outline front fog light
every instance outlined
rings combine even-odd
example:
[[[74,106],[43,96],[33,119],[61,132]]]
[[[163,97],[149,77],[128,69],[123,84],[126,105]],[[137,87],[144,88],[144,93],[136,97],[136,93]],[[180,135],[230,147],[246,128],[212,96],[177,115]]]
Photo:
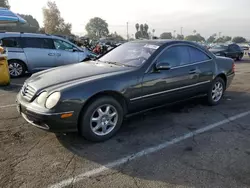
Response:
[[[61,96],[60,92],[55,92],[51,94],[47,99],[45,105],[46,108],[50,109],[54,107],[58,102]]]
[[[37,100],[36,100],[39,105],[44,105],[47,97],[48,95],[48,93],[47,92],[43,92],[38,96]]]

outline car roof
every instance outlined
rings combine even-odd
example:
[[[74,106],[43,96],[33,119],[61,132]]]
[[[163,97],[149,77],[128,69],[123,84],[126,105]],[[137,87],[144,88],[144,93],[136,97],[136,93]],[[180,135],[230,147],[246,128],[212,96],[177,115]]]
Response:
[[[194,42],[190,41],[179,40],[171,39],[155,39],[151,40],[136,40],[129,42],[132,43],[139,43],[148,44],[160,46],[171,44],[177,44],[179,43],[184,44],[188,44],[193,45],[198,47],[202,47],[202,46]]]

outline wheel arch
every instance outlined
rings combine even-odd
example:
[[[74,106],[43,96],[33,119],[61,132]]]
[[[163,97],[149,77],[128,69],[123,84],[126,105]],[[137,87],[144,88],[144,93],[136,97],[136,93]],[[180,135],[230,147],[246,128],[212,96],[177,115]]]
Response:
[[[227,78],[225,73],[220,73],[214,78],[218,78],[219,77],[223,79],[225,83],[225,86],[227,86]]]
[[[78,130],[79,128],[79,123],[81,119],[82,115],[80,114],[85,113],[84,112],[91,103],[98,98],[106,96],[112,97],[120,103],[124,111],[124,115],[127,114],[128,110],[128,100],[119,92],[111,90],[105,90],[107,91],[102,91],[95,94],[88,99],[84,104],[81,109],[80,113],[79,112],[78,123]]]
[[[14,58],[10,59],[8,59],[8,63],[11,61],[18,61],[24,64],[25,68],[25,71],[29,71],[28,68],[27,64],[22,60]]]

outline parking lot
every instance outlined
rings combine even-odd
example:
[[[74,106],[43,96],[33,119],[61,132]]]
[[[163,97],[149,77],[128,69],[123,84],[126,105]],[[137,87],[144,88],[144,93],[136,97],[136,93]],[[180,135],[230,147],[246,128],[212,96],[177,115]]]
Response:
[[[0,154],[0,187],[53,187],[57,188],[64,187],[112,187],[116,188],[125,187],[145,188],[150,187],[227,187],[250,187],[250,75],[250,59],[246,58],[236,64],[236,76],[231,86],[226,93],[222,102],[219,106],[207,106],[203,99],[195,99],[170,107],[166,107],[138,115],[128,119],[123,123],[123,127],[115,137],[103,143],[92,143],[85,140],[74,133],[57,135],[43,131],[30,125],[23,120],[17,112],[15,105],[15,97],[26,77],[12,80],[10,86],[0,88],[0,143],[1,147]]]

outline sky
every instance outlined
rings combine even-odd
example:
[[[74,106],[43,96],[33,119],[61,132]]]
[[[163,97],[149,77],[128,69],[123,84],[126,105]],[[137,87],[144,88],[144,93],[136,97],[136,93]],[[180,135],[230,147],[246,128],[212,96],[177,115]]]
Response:
[[[180,33],[181,27],[184,35],[191,34],[195,30],[203,36],[207,37],[213,34],[221,32],[221,35],[238,36],[242,36],[250,39],[250,0],[69,0],[54,0],[59,8],[62,17],[68,22],[72,23],[72,32],[79,35],[86,35],[85,26],[92,17],[100,17],[108,22],[110,33],[115,31],[125,37],[127,30],[127,21],[128,23],[128,31],[130,36],[135,33],[135,23],[147,23],[149,26],[149,30],[155,29],[155,35],[158,36],[163,32],[172,32],[176,29],[176,33]],[[36,18],[41,26],[43,25],[43,19],[42,8],[46,6],[48,0],[9,0],[9,3],[13,12],[24,14],[29,14]]]

